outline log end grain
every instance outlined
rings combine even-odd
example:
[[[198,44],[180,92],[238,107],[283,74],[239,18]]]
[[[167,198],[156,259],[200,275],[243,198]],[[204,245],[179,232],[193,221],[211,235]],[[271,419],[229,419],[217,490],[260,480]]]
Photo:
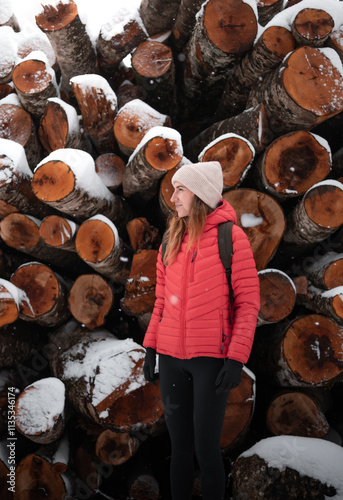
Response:
[[[71,23],[74,20],[78,13],[76,4],[71,0],[69,2],[65,2],[59,1],[56,6],[52,5],[43,5],[43,9],[36,17],[36,22],[39,28],[44,32],[52,32],[60,30]]]
[[[106,259],[111,253],[118,242],[116,242],[114,233],[111,227],[105,222],[95,219],[97,220],[90,220],[86,221],[80,226],[75,239],[76,250],[81,259],[85,260],[86,262],[99,263]]]
[[[42,61],[30,59],[19,63],[14,69],[12,75],[13,83],[18,90],[24,94],[32,94],[41,92],[47,88],[52,79],[51,73],[47,71],[46,64]]]
[[[48,161],[39,167],[35,172],[31,181],[32,189],[37,198],[47,203],[62,200],[70,194],[74,190],[76,178],[74,174],[68,165],[61,161]]]
[[[149,78],[156,78],[168,72],[173,62],[173,57],[171,49],[163,43],[155,41],[149,40],[141,43],[135,51],[132,57],[132,66],[139,75]]]
[[[39,232],[39,228],[36,222],[32,219],[24,214],[18,213],[11,213],[4,218],[0,223],[0,233],[2,238],[6,243],[8,245],[19,250],[22,248],[29,249],[35,247],[39,242],[40,237]]]
[[[44,218],[40,225],[39,230],[40,235],[45,242],[49,245],[55,247],[60,247],[64,245],[73,238],[73,231],[69,221],[63,217],[55,215],[51,215]]]

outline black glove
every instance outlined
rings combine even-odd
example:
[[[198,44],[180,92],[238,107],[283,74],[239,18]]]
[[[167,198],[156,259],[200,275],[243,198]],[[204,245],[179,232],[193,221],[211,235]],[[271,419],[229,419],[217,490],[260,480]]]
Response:
[[[143,369],[145,379],[150,383],[156,385],[156,381],[159,377],[158,373],[155,373],[156,359],[156,350],[152,348],[148,347],[147,349],[146,347],[146,354]]]
[[[240,384],[243,365],[244,364],[240,362],[232,359],[227,359],[224,365],[221,369],[216,379],[215,384],[218,386],[216,390],[216,395],[220,394],[225,391],[229,391],[235,388]]]

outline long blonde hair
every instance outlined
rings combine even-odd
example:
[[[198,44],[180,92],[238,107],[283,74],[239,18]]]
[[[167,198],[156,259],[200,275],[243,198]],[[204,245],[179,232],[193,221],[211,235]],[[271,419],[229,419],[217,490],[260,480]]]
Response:
[[[171,215],[168,220],[168,228],[164,237],[167,244],[163,262],[165,265],[170,264],[174,261],[180,249],[183,238],[188,229],[189,234],[189,238],[187,246],[188,251],[192,247],[195,242],[199,243],[202,232],[205,225],[207,216],[214,210],[203,202],[198,196],[194,195],[189,215],[188,217],[179,217],[176,212]]]

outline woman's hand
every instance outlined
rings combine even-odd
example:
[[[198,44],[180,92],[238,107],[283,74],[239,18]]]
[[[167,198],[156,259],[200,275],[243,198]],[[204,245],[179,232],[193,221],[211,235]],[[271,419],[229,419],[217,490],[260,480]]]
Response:
[[[224,365],[221,369],[216,379],[215,384],[218,386],[216,390],[217,395],[235,388],[240,384],[243,365],[244,364],[240,362],[232,359],[227,359]]]
[[[143,371],[145,379],[150,383],[156,385],[156,381],[159,377],[158,373],[155,373],[156,361],[156,350],[152,348],[148,347],[147,349],[146,347],[146,354],[144,363],[143,367]]]

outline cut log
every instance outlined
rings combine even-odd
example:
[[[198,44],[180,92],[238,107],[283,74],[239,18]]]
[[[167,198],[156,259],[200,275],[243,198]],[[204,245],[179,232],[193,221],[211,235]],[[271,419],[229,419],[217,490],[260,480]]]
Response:
[[[27,360],[30,356],[37,340],[36,332],[24,321],[19,320],[14,323],[1,327],[0,332],[0,365],[2,368],[17,365]]]
[[[16,95],[15,89],[13,88],[13,84],[1,84],[0,82],[0,99],[4,99],[6,97],[11,94]]]
[[[125,163],[123,159],[118,155],[114,153],[105,153],[95,158],[95,168],[96,172],[109,190],[114,193],[118,191],[122,184],[123,179],[125,170]]]
[[[123,182],[123,192],[124,196],[140,203],[145,203],[151,200],[158,191],[158,183],[165,173],[178,165],[183,157],[183,151],[181,137],[177,131],[168,127],[154,127],[146,133],[143,139],[129,159],[124,175]]]
[[[117,88],[116,93],[118,101],[118,109],[121,109],[124,105],[135,99],[143,100],[143,96],[142,89],[138,88],[135,84],[128,80],[126,80]]]
[[[182,89],[179,98],[187,103],[187,113],[201,117],[211,115],[213,111],[213,105],[217,103],[224,89],[227,73],[251,47],[257,34],[257,10],[253,9],[251,5],[239,0],[234,0],[228,3],[224,0],[209,0],[200,11],[191,37],[186,48]]]
[[[263,154],[258,160],[254,171],[256,184],[258,188],[271,194],[279,200],[283,201],[289,198],[302,195],[315,184],[324,180],[330,172],[332,163],[330,146],[326,140],[308,131],[296,131],[284,135],[276,139],[268,146]]]
[[[282,209],[276,200],[269,195],[252,189],[239,189],[225,192],[222,197],[231,204],[237,213],[237,224],[243,228],[249,239],[258,271],[265,269],[268,263],[274,255],[280,243],[286,228],[286,220]]]
[[[294,50],[295,42],[290,30],[283,26],[271,26],[266,28],[253,46],[242,59],[233,69],[230,73],[226,81],[225,88],[220,100],[218,108],[215,115],[215,120],[218,121],[229,117],[241,112],[245,109],[251,88],[259,83],[262,78],[274,68],[279,65],[287,54]],[[266,6],[266,1],[262,3]]]
[[[343,62],[343,34],[340,26],[338,29],[334,29],[331,33],[326,43],[327,46],[333,48],[339,56],[342,62]]]
[[[126,432],[116,432],[106,429],[98,436],[95,447],[96,455],[101,462],[115,466],[123,464],[133,457],[140,447],[140,440]]]
[[[59,98],[49,98],[47,101],[44,112],[39,126],[38,133],[40,141],[46,153],[48,154],[58,149],[66,148],[85,149],[83,146],[83,141],[76,109]]]
[[[249,428],[254,413],[256,392],[255,382],[256,380],[255,376],[248,368],[244,367],[242,374],[242,381],[238,387],[230,391],[230,393],[226,409],[220,445],[221,449],[224,454],[229,452],[243,442]]]
[[[276,436],[263,439],[241,454],[236,460],[231,471],[233,483],[232,491],[234,500],[258,500],[262,498],[266,500],[273,500],[277,497],[292,500],[304,499],[319,500],[325,498],[339,498],[342,490],[342,482],[340,474],[341,463],[343,456],[342,448],[336,444],[321,439],[292,436]],[[325,462],[327,473],[318,474],[316,464],[323,464],[323,457],[326,457]]]
[[[9,214],[16,212],[23,212],[29,215],[38,216],[45,216],[49,211],[35,196],[31,187],[31,182],[33,175],[28,164],[24,148],[18,143],[14,141],[0,138],[0,170],[1,174],[0,185],[0,217],[4,217]]]
[[[14,39],[15,34],[12,28],[8,26],[0,26],[0,42],[2,53],[2,57],[0,63],[0,83],[9,83],[12,79],[12,72],[17,62],[17,46]]]
[[[140,463],[132,470],[128,479],[128,492],[129,498],[134,498],[137,500],[144,500],[148,498],[151,500],[158,500],[160,497],[160,488],[157,480],[150,468],[147,464]]]
[[[284,2],[283,0],[258,0],[257,3],[258,21],[261,26],[265,26],[276,14],[283,10],[283,6]]]
[[[30,497],[33,498],[46,497],[52,500],[68,498],[72,495],[72,484],[68,476],[58,473],[54,470],[53,465],[49,460],[36,454],[29,454],[18,463],[16,470],[16,479],[15,500],[25,500]]]
[[[142,42],[147,39],[148,34],[137,11],[129,11],[122,9],[122,11],[118,11],[115,16],[112,16],[106,23],[102,25],[96,42],[97,55],[101,72],[106,75],[117,70],[122,60]]]
[[[75,76],[79,75],[97,73],[97,67],[96,54],[94,48],[86,30],[86,26],[82,22],[79,17],[76,5],[73,0],[67,1],[60,1],[53,5],[42,5],[43,9],[36,15],[36,22],[38,26],[47,36],[56,54],[58,63],[60,67],[62,76],[61,91],[61,98],[68,102],[73,97],[72,90],[70,86],[70,79]]]
[[[163,32],[172,30],[173,26],[180,4],[180,0],[172,0],[167,4],[162,0],[142,0],[139,7],[139,13],[145,27],[149,35],[152,36]]]
[[[39,232],[40,236],[46,244],[52,247],[76,252],[75,241],[76,234],[79,227],[76,223],[64,217],[55,215],[44,217],[39,227]]]
[[[234,133],[247,139],[252,144],[255,149],[256,154],[262,152],[269,142],[269,128],[266,116],[264,105],[258,104],[258,105],[235,116],[215,123],[194,137],[185,147],[185,156],[193,162],[196,162],[199,154],[209,143],[224,134],[230,133]]]
[[[267,351],[264,356],[264,360],[269,372],[273,373],[281,386],[304,387],[327,387],[342,378],[343,370],[343,356],[341,348],[343,335],[341,327],[333,320],[323,315],[317,314],[309,314],[293,320],[280,323],[274,331],[272,336],[268,341]]]
[[[116,145],[113,130],[113,125],[117,110],[117,99],[114,92],[105,78],[99,75],[89,74],[85,75],[81,75],[71,78],[70,81],[82,115],[83,125],[86,133],[90,138],[98,154],[116,151]]]
[[[57,84],[54,71],[49,65],[46,55],[40,51],[36,51],[31,53],[24,59],[19,62],[15,67],[12,74],[12,79],[22,106],[35,118],[38,119],[43,115],[47,99],[58,95],[57,88]]]
[[[2,5],[0,16],[0,26],[10,26],[15,32],[19,32],[20,31],[20,27],[17,19],[14,12],[13,11],[13,5],[11,1],[5,0]]]
[[[276,395],[268,406],[266,417],[266,423],[269,430],[273,435],[292,435],[316,438],[322,438],[329,432],[330,427],[319,401],[315,394],[307,393],[299,391],[293,391],[287,390],[286,392]]]
[[[141,252],[134,255],[133,257],[130,275],[125,288],[125,294],[121,301],[122,310],[128,315],[139,316],[152,311],[155,300],[156,272],[156,266],[158,251],[156,250],[142,250]]]
[[[132,56],[132,66],[134,73],[136,83],[144,96],[144,101],[155,109],[172,117],[175,116],[175,110],[176,106],[175,101],[176,97],[175,80],[175,70],[172,51],[167,45],[157,41],[149,40],[139,44]]]
[[[19,105],[13,104],[5,103],[0,105],[0,120],[1,126],[0,133],[0,137],[6,139],[14,141],[24,147],[27,161],[32,171],[42,158],[41,153],[41,147],[38,141],[35,125],[34,124],[31,115]]]
[[[15,405],[16,423],[16,429],[28,439],[36,443],[47,444],[51,443],[59,439],[64,431],[65,424],[64,420],[65,394],[65,388],[63,383],[59,379],[52,377],[41,379],[26,387],[17,400]]]
[[[23,302],[28,301],[28,299],[25,293],[14,285],[9,281],[0,278],[0,327],[15,322],[19,317],[19,311],[20,307]]]
[[[116,226],[107,218],[101,215],[97,215],[82,223],[76,235],[75,243],[77,253],[81,259],[98,272],[111,279],[116,283],[125,283],[130,271],[132,257],[133,251],[119,236]]]
[[[20,307],[20,318],[26,321],[33,321],[41,325],[52,327],[64,322],[70,317],[70,313],[67,304],[68,291],[65,283],[61,277],[44,264],[32,262],[34,263],[25,264],[17,269],[13,274],[11,278],[11,282],[26,293],[29,300]]]
[[[114,134],[121,152],[124,156],[129,157],[141,141],[147,132],[147,131],[156,126],[170,126],[171,122],[169,117],[160,113],[150,106],[139,99],[135,99],[130,101],[119,110],[114,123]]]
[[[34,194],[42,201],[68,215],[72,216],[81,221],[100,213],[107,217],[120,227],[124,227],[131,215],[130,209],[122,199],[109,191],[95,171],[95,164],[91,155],[81,150],[69,149],[59,149],[51,153],[37,166],[31,183]]]
[[[174,24],[172,32],[172,44],[176,52],[180,52],[185,46],[189,40],[195,24],[196,19],[196,15],[203,3],[203,0],[181,0],[180,4]]]
[[[198,159],[203,162],[212,161],[219,161],[222,167],[224,185],[223,190],[226,191],[231,188],[240,186],[252,165],[255,155],[255,150],[251,143],[246,139],[233,133],[222,135],[207,145],[203,151],[199,155]]]
[[[67,350],[55,334],[54,340],[61,348],[56,354],[56,359],[52,360],[52,369],[55,375],[65,383],[68,399],[76,411],[90,420],[112,430],[127,432],[139,424],[140,429],[149,429],[163,414],[162,404],[158,386],[147,384],[144,378],[142,368],[145,354],[145,350],[131,339],[119,340],[107,331],[103,330],[96,330],[87,333],[81,341],[74,340],[74,344]],[[76,353],[78,358],[76,363],[75,357]]]
[[[314,246],[318,242],[323,240],[335,232],[343,223],[343,183],[333,180],[326,180],[316,184],[309,189],[295,208],[291,213],[288,223],[286,232],[284,236],[284,240],[287,245],[297,245],[306,248]]]
[[[320,123],[340,112],[343,108],[343,85],[342,66],[338,67],[341,62],[335,58],[335,52],[331,48],[319,49],[307,45],[296,49],[286,58],[280,67],[266,76],[259,86],[252,88],[248,98],[247,107],[264,103],[269,125],[275,137],[296,130],[310,130]]]
[[[306,290],[301,293],[298,290],[297,297],[297,303],[302,305],[314,312],[325,315],[330,317],[339,324],[343,325],[343,286],[341,285],[329,290],[322,290],[315,287],[309,283]]]
[[[38,28],[33,31],[32,26],[25,23],[22,30],[18,34],[16,37],[17,45],[17,53],[19,58],[23,59],[28,56],[31,52],[36,51],[42,51],[47,57],[49,65],[54,69],[56,76],[58,82],[60,79],[60,70],[57,61],[56,55],[54,50],[47,36]]]
[[[92,456],[87,449],[83,446],[78,446],[74,454],[75,470],[78,477],[76,491],[78,498],[91,498],[96,492],[100,492],[98,489],[101,484],[101,476],[96,458]]]
[[[261,305],[257,322],[257,326],[279,322],[289,316],[295,306],[296,298],[296,288],[291,278],[283,272],[277,269],[266,269],[258,272],[260,288]]]
[[[343,281],[343,253],[337,253],[329,250],[325,255],[312,260],[312,261],[304,259],[302,265],[302,269],[313,285],[324,290],[328,290],[342,285]]]
[[[171,198],[173,194],[174,189],[171,180],[177,169],[176,167],[165,174],[160,184],[159,197],[159,205],[163,216],[166,221],[169,216],[175,209],[175,205],[171,202]],[[187,162],[190,163],[192,162]]]
[[[322,47],[330,35],[330,34],[334,26],[334,20],[327,11],[316,8],[304,8],[299,11],[295,17],[292,24],[292,32],[298,46],[303,45],[318,47]]]
[[[132,248],[137,253],[143,250],[158,249],[161,242],[158,229],[155,228],[150,225],[146,218],[142,217],[136,218],[128,222],[127,226],[127,230]]]
[[[110,311],[114,301],[114,293],[110,286],[105,279],[98,275],[94,274],[84,275],[78,277],[73,284],[69,293],[68,303],[70,311],[74,318],[89,329],[93,329],[104,325],[106,316]]]

